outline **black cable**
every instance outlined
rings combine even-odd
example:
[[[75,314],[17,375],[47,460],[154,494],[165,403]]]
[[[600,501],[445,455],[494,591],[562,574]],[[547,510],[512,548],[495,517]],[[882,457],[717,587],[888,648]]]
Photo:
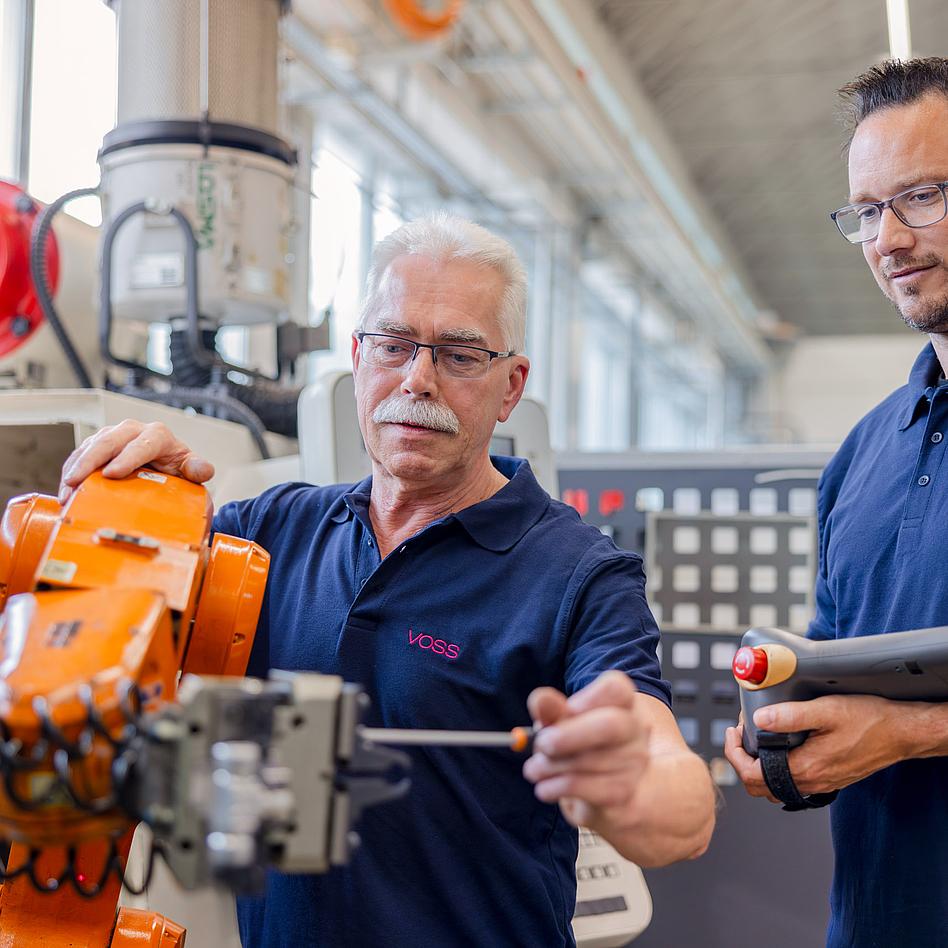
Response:
[[[54,770],[59,780],[59,785],[75,808],[96,815],[100,815],[114,809],[119,801],[114,793],[104,797],[93,798],[84,796],[77,789],[73,780],[71,762],[65,749],[60,748],[53,753],[53,762]]]
[[[120,699],[120,708],[127,723],[122,737],[117,739],[107,730],[95,706],[91,687],[84,685],[80,697],[90,714],[78,740],[69,740],[53,720],[48,703],[43,698],[34,701],[34,710],[40,722],[41,738],[29,753],[23,753],[23,742],[11,737],[6,722],[0,719],[0,773],[8,799],[28,813],[61,802],[63,792],[77,809],[99,815],[122,805],[118,800],[125,780],[113,782],[113,793],[103,798],[87,798],[78,792],[73,781],[72,764],[83,764],[94,750],[93,743],[95,733],[104,736],[115,752],[113,763],[113,781],[116,761],[129,754],[130,729],[137,733],[141,710],[141,695],[136,685],[129,681]],[[44,850],[32,845],[24,864],[8,872],[9,845],[5,845],[5,857],[0,867],[0,883],[25,875],[36,890],[42,893],[56,893],[68,882],[83,899],[95,899],[105,890],[111,873],[132,893],[141,894],[149,884],[154,870],[156,855],[165,855],[159,840],[154,842],[149,853],[144,881],[141,888],[134,887],[127,879],[116,842],[124,831],[109,837],[109,849],[98,878],[90,883],[77,869],[77,849],[75,844],[68,845],[64,867],[55,875],[39,876],[38,861]],[[22,797],[13,785],[16,774],[48,770],[50,749],[52,753],[54,778],[41,796]]]
[[[129,370],[137,375],[156,376],[161,377],[161,373],[156,372],[145,365],[116,356],[111,349],[111,335],[113,318],[112,295],[112,248],[118,232],[131,217],[150,211],[146,201],[141,201],[128,206],[113,218],[106,229],[102,240],[99,299],[99,335],[100,353],[107,362]],[[187,305],[197,307],[196,244],[193,231],[181,212],[171,207],[168,212],[179,222],[185,236],[186,246]]]
[[[57,313],[49,287],[46,253],[47,236],[51,228],[53,219],[63,206],[75,198],[98,194],[98,188],[81,188],[66,193],[44,208],[35,219],[31,234],[30,259],[30,272],[40,306],[73,370],[82,388],[94,388],[92,380],[74,345]]]
[[[185,328],[177,328],[172,323],[169,339],[169,354],[173,377],[176,383],[186,387],[197,388],[209,385],[211,381],[211,372],[210,367],[192,358],[191,347]],[[214,351],[216,327],[202,329],[202,343],[205,350]]]
[[[32,848],[26,865],[28,877],[35,889],[42,893],[47,894],[56,892],[71,875],[71,867],[67,864],[59,876],[42,881],[36,876],[36,863],[43,850],[38,848]]]
[[[106,726],[95,704],[92,688],[88,684],[80,686],[78,695],[87,713],[87,725],[93,732],[105,739],[115,752],[124,750],[137,732],[137,726],[132,722],[127,720],[122,732],[119,737],[115,737]]]
[[[298,437],[298,402],[302,390],[301,386],[285,387],[263,380],[257,379],[246,385],[239,385],[233,382],[228,382],[231,395],[242,402],[258,416],[268,430],[293,438]]]
[[[149,851],[143,881],[140,887],[134,885],[128,878],[118,852],[117,837],[113,836],[109,841],[109,848],[99,878],[90,886],[80,879],[76,866],[78,853],[74,844],[68,847],[63,868],[54,878],[40,879],[37,874],[37,862],[45,850],[31,846],[26,861],[14,870],[0,869],[0,883],[10,881],[26,874],[34,888],[42,894],[57,893],[67,881],[83,899],[96,899],[107,886],[110,875],[114,874],[124,888],[133,895],[140,896],[148,889],[153,878],[157,856],[166,857],[160,841],[153,841]]]
[[[271,456],[264,439],[266,429],[258,416],[244,404],[231,396],[196,388],[178,388],[165,392],[159,392],[149,389],[127,386],[117,389],[123,394],[176,407],[198,407],[203,404],[210,404],[222,410],[225,416],[229,415],[231,420],[244,425],[248,430],[262,458],[268,460]]]
[[[298,437],[297,404],[303,386],[289,387],[278,385],[266,379],[254,378],[242,385],[230,379],[222,379],[227,388],[227,394],[240,401],[254,412],[267,430],[293,438]],[[193,358],[192,347],[183,329],[172,329],[169,341],[169,350],[172,368],[172,375],[176,383],[193,388],[202,387],[211,383],[211,369]],[[215,330],[205,328],[202,333],[202,343],[205,350],[213,353]]]
[[[87,886],[80,880],[79,875],[76,871],[77,853],[74,845],[68,848],[66,860],[68,878],[76,892],[84,899],[93,899],[99,896],[108,883],[109,876],[113,870],[113,862],[118,859],[116,841],[114,837],[110,842],[109,852],[106,857],[102,871],[97,881],[91,886]]]
[[[9,845],[7,845],[7,858],[4,864],[2,872],[0,872],[0,882],[10,881],[28,872],[30,861],[25,862],[16,869],[8,872],[7,867],[9,859]]]
[[[121,881],[123,888],[133,896],[142,896],[149,887],[153,876],[156,862],[156,857],[160,855],[162,859],[167,860],[163,846],[160,840],[153,840],[150,848],[144,878],[140,887],[136,887],[131,884],[119,859],[117,853],[112,861],[112,867]]]

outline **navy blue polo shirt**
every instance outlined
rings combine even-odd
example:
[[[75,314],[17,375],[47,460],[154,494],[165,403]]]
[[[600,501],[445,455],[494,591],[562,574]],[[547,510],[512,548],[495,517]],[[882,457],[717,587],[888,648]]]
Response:
[[[642,692],[670,701],[655,655],[658,631],[647,605],[641,557],[623,550],[541,489],[525,461],[495,457],[492,463],[511,480],[491,498],[432,523],[381,561],[368,514],[371,478],[355,486],[281,485],[253,500],[225,505],[215,519],[215,530],[255,540],[271,553],[270,576],[248,674],[264,676],[269,668],[322,671],[362,685],[372,699],[369,725],[426,728],[505,729],[529,722],[525,702],[532,688],[549,684],[570,694],[609,668],[625,669]],[[538,802],[521,772],[523,758],[507,750],[412,748],[412,788],[404,799],[369,809],[358,827],[363,843],[349,865],[319,876],[269,874],[266,897],[237,900],[242,943],[253,948],[385,945],[389,948],[572,945],[577,836],[556,807]]]
[[[816,615],[808,632],[812,638],[837,638],[948,625],[948,572],[944,549],[948,519],[948,463],[944,462],[948,433],[948,387],[938,384],[940,366],[930,343],[916,360],[907,385],[897,390],[856,425],[823,473],[818,492],[820,539]],[[830,948],[918,948],[948,945],[948,757],[900,762],[843,790],[832,807],[831,818],[836,860],[828,941]]]

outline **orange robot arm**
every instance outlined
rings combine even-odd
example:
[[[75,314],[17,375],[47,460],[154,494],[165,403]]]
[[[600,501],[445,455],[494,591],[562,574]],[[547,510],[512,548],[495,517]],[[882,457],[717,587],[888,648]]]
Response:
[[[266,581],[269,555],[251,542],[217,534],[210,543],[211,505],[204,487],[143,468],[120,482],[92,475],[61,510],[55,498],[32,494],[10,501],[0,525],[0,764],[0,834],[13,842],[0,899],[0,948],[27,946],[183,945],[183,930],[160,917],[126,908],[114,915],[134,821],[119,803],[123,777],[122,756],[140,716],[173,700],[180,671],[219,675],[242,675],[249,657]]]

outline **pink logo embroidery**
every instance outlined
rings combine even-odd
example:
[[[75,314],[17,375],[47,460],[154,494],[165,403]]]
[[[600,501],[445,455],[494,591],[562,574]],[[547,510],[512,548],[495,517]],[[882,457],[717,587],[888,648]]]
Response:
[[[435,638],[428,633],[415,633],[409,628],[408,633],[409,645],[430,651],[435,654],[442,655],[451,660],[456,659],[460,653],[459,645]]]

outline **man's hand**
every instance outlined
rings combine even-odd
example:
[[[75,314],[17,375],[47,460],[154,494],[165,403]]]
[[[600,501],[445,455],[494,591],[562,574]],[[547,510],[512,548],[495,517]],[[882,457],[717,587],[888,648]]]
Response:
[[[774,803],[780,803],[770,792],[764,780],[760,761],[750,756],[743,748],[743,723],[739,721],[738,726],[727,728],[725,735],[724,754],[731,764],[749,794],[756,797],[764,797]]]
[[[873,696],[825,696],[808,701],[783,703],[759,709],[753,720],[758,728],[781,733],[809,730],[810,734],[804,745],[789,752],[788,764],[795,783],[802,794],[823,793],[841,789],[901,760],[916,755],[909,735],[908,718],[924,707],[910,702],[896,702]],[[742,748],[743,724],[726,731],[725,754],[750,794],[776,801],[766,787],[759,760],[752,759]]]
[[[202,483],[214,476],[214,468],[209,462],[194,455],[188,446],[176,439],[172,432],[161,422],[145,423],[128,419],[114,426],[104,427],[83,442],[67,459],[63,466],[59,492],[59,503],[63,504],[84,479],[100,468],[105,477],[122,478],[146,464],[162,473],[181,476],[196,483]]]
[[[527,701],[532,718],[541,728],[535,739],[533,755],[524,763],[524,776],[535,784],[536,797],[546,802],[557,802],[569,823],[585,826],[600,834],[626,858],[642,866],[659,866],[700,855],[707,847],[715,823],[715,792],[706,765],[686,746],[669,707],[658,698],[637,692],[630,679],[620,671],[609,671],[569,698],[552,688],[537,688]]]
[[[630,679],[620,671],[609,671],[569,698],[553,688],[536,688],[527,701],[532,719],[542,728],[535,741],[533,755],[524,763],[524,776],[535,784],[536,797],[545,802],[557,802],[570,824],[597,829],[597,825],[609,820],[611,810],[627,807],[649,762],[648,745],[650,726],[636,710],[636,690]]]

